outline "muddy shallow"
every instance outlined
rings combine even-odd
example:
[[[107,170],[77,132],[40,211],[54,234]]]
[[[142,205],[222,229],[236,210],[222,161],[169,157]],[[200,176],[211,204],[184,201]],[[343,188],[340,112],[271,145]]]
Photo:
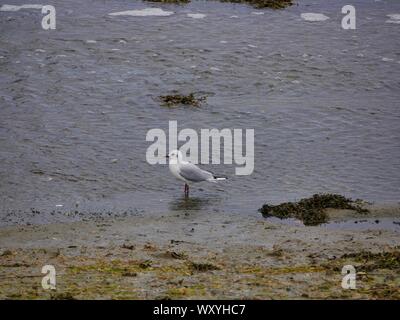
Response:
[[[259,217],[223,213],[211,215],[192,213],[171,213],[160,216],[140,216],[128,218],[101,219],[81,222],[34,226],[4,227],[0,229],[0,242],[2,246],[0,260],[0,297],[18,299],[24,298],[33,299],[63,298],[68,299],[114,298],[129,299],[189,299],[193,298],[228,299],[235,298],[268,299],[344,298],[399,299],[400,269],[398,256],[400,248],[400,230],[357,228],[349,224],[346,228],[332,229],[323,226],[307,227],[267,221]],[[57,272],[57,291],[46,291],[41,288],[41,267],[46,264],[54,265]],[[345,264],[353,264],[359,272],[356,290],[343,290],[341,270]],[[367,251],[368,260],[356,258]]]

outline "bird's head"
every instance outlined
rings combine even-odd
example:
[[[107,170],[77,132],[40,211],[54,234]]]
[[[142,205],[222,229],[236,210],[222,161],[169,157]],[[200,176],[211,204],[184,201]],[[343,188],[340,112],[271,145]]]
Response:
[[[170,163],[177,163],[177,162],[182,160],[183,158],[182,152],[178,150],[172,150],[167,157],[168,158]]]

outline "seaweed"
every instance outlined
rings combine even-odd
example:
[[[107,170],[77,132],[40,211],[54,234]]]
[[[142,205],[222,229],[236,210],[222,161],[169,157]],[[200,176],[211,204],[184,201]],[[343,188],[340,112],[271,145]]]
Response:
[[[152,261],[150,260],[146,260],[146,261],[139,263],[139,268],[143,269],[147,269],[151,267],[152,265]]]
[[[171,289],[167,290],[166,294],[163,298],[164,300],[168,299],[173,299],[185,297],[198,296],[204,296],[206,293],[206,287],[202,284],[195,284],[197,285],[186,286],[174,288],[169,288]]]
[[[272,9],[283,9],[292,5],[293,5],[293,0],[218,0],[222,2],[239,3],[244,3],[252,6],[257,9],[269,8]]]
[[[121,248],[130,250],[134,250],[135,248],[135,246],[130,244],[124,243],[121,247]]]
[[[183,253],[181,253],[173,251],[167,251],[166,254],[166,256],[170,257],[174,259],[182,260],[186,258],[186,255]]]
[[[76,300],[76,299],[71,293],[67,292],[63,293],[60,293],[52,294],[50,297],[51,300]]]
[[[377,299],[390,300],[399,300],[400,298],[400,292],[398,288],[399,287],[393,287],[386,284],[379,284],[372,286],[371,290],[367,290],[367,294],[368,292],[373,297]]]
[[[277,205],[264,204],[259,210],[259,211],[263,216],[268,217],[274,216],[282,219],[291,218],[295,218],[303,221],[304,225],[310,226],[317,225],[328,222],[328,215],[325,209],[331,208],[336,209],[343,209],[354,210],[359,213],[369,213],[367,209],[361,207],[359,201],[354,201],[341,195],[333,194],[315,194],[310,198],[301,199],[299,202],[288,202]]]
[[[174,4],[186,4],[191,2],[191,0],[144,0],[142,1],[151,2],[161,3]]]
[[[219,267],[209,263],[200,263],[190,262],[190,268],[195,271],[203,272],[207,271],[220,270],[220,268]]]
[[[400,251],[382,252],[374,253],[367,251],[360,251],[362,252],[346,254],[342,255],[341,259],[349,259],[361,263],[361,265],[357,266],[357,270],[362,271],[368,272],[369,271],[373,271],[379,269],[400,270]]]
[[[289,6],[293,5],[293,0],[218,0],[221,2],[238,3],[242,3],[250,5],[257,9],[269,8],[274,9],[283,9]],[[186,4],[191,2],[191,0],[145,0],[143,1],[160,3],[177,4]]]
[[[124,277],[136,277],[137,275],[137,273],[135,272],[131,272],[127,271],[129,272],[123,272],[121,275]]]
[[[0,250],[0,256],[8,256],[13,255],[13,252],[12,251],[7,249],[8,250]]]
[[[56,290],[50,292],[41,290],[37,278],[41,276],[36,273],[28,274],[24,267],[18,270],[6,270],[12,272],[0,280],[0,298],[15,299],[196,299],[225,299],[242,297],[256,299],[276,298],[283,299],[303,298],[314,299],[400,299],[400,292],[398,288],[398,276],[400,269],[400,246],[390,247],[380,250],[382,244],[378,242],[373,245],[375,251],[357,250],[329,258],[318,251],[307,254],[311,259],[315,256],[321,258],[306,264],[303,258],[293,261],[291,251],[274,244],[271,250],[261,250],[271,257],[282,258],[278,263],[267,262],[258,253],[247,255],[255,246],[243,247],[246,251],[227,251],[222,255],[215,255],[210,251],[193,251],[190,255],[197,256],[195,260],[177,260],[165,259],[165,254],[174,252],[153,245],[156,260],[144,260],[140,258],[143,254],[138,248],[130,254],[132,259],[120,259],[108,258],[108,252],[126,253],[125,248],[111,246],[96,252],[96,257],[84,255],[67,254],[57,258],[57,262],[64,271],[62,275],[61,284]],[[357,272],[357,290],[341,290],[340,282],[342,267],[348,264],[354,265]],[[34,268],[36,259],[42,257],[37,253],[44,254],[41,249],[13,249],[13,254],[19,263],[31,258]],[[347,249],[346,243],[343,248],[339,245],[338,250]],[[175,253],[171,256],[181,257],[181,253]],[[305,257],[306,251],[299,256]],[[160,284],[155,287],[152,283]]]
[[[206,100],[206,97],[201,97],[197,98],[194,93],[191,93],[187,95],[179,94],[174,94],[162,96],[159,97],[163,104],[169,107],[175,106],[178,105],[189,105],[193,106],[198,107],[202,101]]]
[[[284,255],[284,251],[282,249],[275,246],[274,246],[272,251],[268,253],[267,254],[267,255],[278,258],[282,257]]]

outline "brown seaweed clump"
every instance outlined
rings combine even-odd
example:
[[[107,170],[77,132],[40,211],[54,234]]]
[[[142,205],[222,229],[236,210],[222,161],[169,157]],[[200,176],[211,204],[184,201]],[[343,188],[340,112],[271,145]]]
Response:
[[[161,3],[176,4],[186,4],[191,2],[191,0],[144,0],[142,1],[153,2]]]
[[[289,6],[293,5],[293,0],[220,0],[221,2],[240,3],[245,3],[250,5],[257,9],[269,8],[274,9],[283,9]]]
[[[162,96],[159,97],[163,104],[169,107],[175,106],[178,105],[188,105],[198,107],[202,101],[206,100],[206,97],[203,97],[197,98],[194,93],[190,93],[189,95],[175,94],[168,95]]]
[[[277,205],[264,204],[259,210],[263,216],[267,217],[274,216],[282,219],[291,218],[295,218],[303,221],[304,225],[310,226],[328,222],[328,215],[325,209],[331,208],[334,209],[343,209],[354,210],[360,213],[368,213],[367,209],[362,208],[360,204],[352,200],[341,195],[333,194],[315,194],[310,198],[301,199],[299,202],[288,202]]]
[[[293,0],[219,0],[220,2],[241,3],[248,4],[258,9],[268,8],[275,9],[282,9],[287,7],[293,5]],[[182,4],[186,4],[191,2],[191,0],[144,0],[144,1],[161,3]]]
[[[200,263],[190,262],[190,268],[194,271],[204,272],[208,271],[219,270],[221,269],[219,267],[209,263]]]

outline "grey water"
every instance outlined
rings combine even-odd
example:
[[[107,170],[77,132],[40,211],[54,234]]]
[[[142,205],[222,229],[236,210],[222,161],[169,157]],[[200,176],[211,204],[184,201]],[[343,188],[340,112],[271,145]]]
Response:
[[[354,0],[357,17],[356,30],[343,30],[341,9],[349,1],[298,0],[296,5],[284,10],[257,10],[247,5],[223,3],[215,1],[195,1],[183,6],[124,0],[55,1],[51,3],[56,9],[56,30],[43,30],[41,26],[42,13],[36,9],[23,9],[16,11],[0,11],[0,224],[57,222],[103,215],[158,214],[165,212],[201,210],[210,215],[226,211],[244,215],[255,214],[262,204],[294,200],[321,192],[330,192],[380,203],[398,203],[400,199],[400,24],[386,15],[400,14],[400,1]],[[224,183],[193,185],[190,200],[183,199],[183,185],[170,174],[167,165],[149,165],[145,156],[150,143],[145,139],[148,130],[155,128],[167,129],[169,120],[177,120],[179,129],[243,128],[255,130],[255,169],[250,176],[235,176],[235,165],[207,165],[203,167],[230,178]],[[175,91],[207,96],[207,101],[199,107],[183,107],[169,108],[161,105],[157,97]],[[110,12],[158,8],[175,13],[168,16],[109,16]],[[301,19],[301,13],[321,13],[329,17],[327,21],[311,22]],[[187,13],[205,13],[202,19],[190,18]],[[28,1],[5,1],[15,5],[36,3]]]

